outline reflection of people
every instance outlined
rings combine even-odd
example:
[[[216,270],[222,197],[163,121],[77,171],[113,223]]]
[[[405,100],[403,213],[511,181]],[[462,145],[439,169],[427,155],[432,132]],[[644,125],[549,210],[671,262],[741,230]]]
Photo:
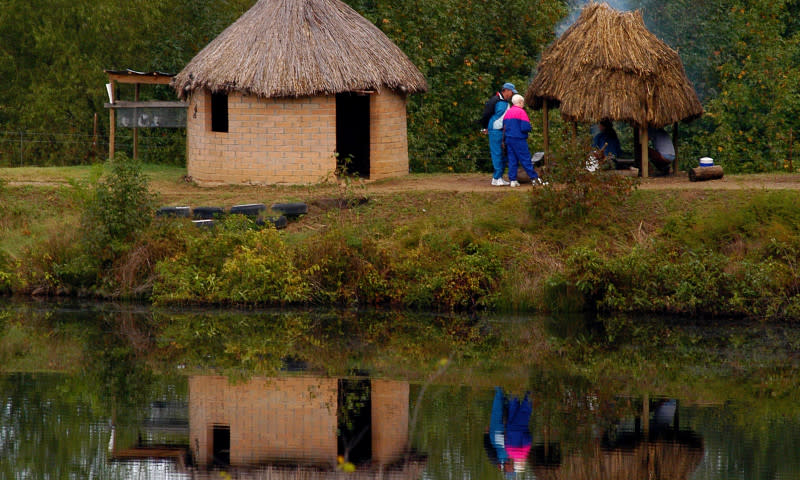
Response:
[[[621,146],[616,132],[611,121],[607,119],[604,119],[598,124],[599,132],[593,137],[592,146],[595,150],[595,156],[601,159],[607,156],[612,156],[617,159],[621,154]]]
[[[509,402],[507,423],[506,428],[506,450],[512,462],[516,472],[524,471],[526,467],[526,460],[530,451],[532,442],[532,437],[529,425],[532,412],[532,405],[527,392],[523,399],[512,397]]]
[[[491,411],[490,422],[484,442],[490,461],[508,476],[516,472],[524,471],[527,465],[527,458],[531,448],[532,440],[529,424],[532,411],[532,405],[527,392],[523,399],[515,397],[507,398],[500,387],[495,387],[495,393]]]
[[[652,142],[653,148],[648,148],[648,154],[650,159],[657,169],[659,174],[664,175],[669,174],[672,162],[675,158],[675,149],[669,134],[662,128],[655,129],[651,127],[648,131],[648,136]]]
[[[501,470],[508,461],[508,454],[505,448],[505,426],[504,422],[505,406],[505,397],[501,388],[496,386],[490,418],[490,422],[488,432],[489,442],[493,448],[493,452],[489,452],[490,458]]]
[[[534,185],[542,184],[531,162],[531,156],[527,141],[528,134],[532,129],[529,117],[523,108],[524,97],[516,93],[511,100],[512,105],[506,114],[503,123],[503,132],[507,151],[509,170],[508,176],[511,187],[517,187],[521,184],[517,181],[518,166],[522,166]]]
[[[513,94],[518,93],[515,87],[512,83],[505,83],[500,90],[487,101],[480,122],[483,129],[488,131],[490,151],[494,171],[492,179],[492,185],[498,186],[509,185],[509,183],[502,178],[503,171],[507,162],[507,158],[503,148],[503,135],[502,126],[496,128],[495,121],[501,118],[509,107],[509,101]]]

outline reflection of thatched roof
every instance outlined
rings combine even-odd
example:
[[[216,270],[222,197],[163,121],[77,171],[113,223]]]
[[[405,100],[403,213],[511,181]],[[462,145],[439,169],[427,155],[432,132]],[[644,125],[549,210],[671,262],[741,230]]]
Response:
[[[637,125],[661,126],[701,116],[703,110],[698,98],[686,75],[678,54],[646,29],[640,12],[618,12],[606,4],[590,3],[583,10],[577,21],[543,53],[537,68],[537,74],[527,91],[526,104],[538,109],[546,99],[551,107],[559,106],[565,120],[589,123],[607,119],[631,122]]]
[[[672,480],[687,480],[701,462],[704,455],[702,441],[698,444],[690,444],[674,442],[644,442],[631,449],[601,449],[598,445],[591,454],[574,454],[563,457],[561,465],[534,467],[537,478],[541,480],[582,480],[586,479],[623,480],[637,479]]]
[[[402,51],[377,27],[339,0],[259,0],[255,5],[198,53],[174,79],[173,85],[182,99],[198,87],[216,91],[234,91],[266,97],[294,97],[386,88],[409,93],[427,91],[427,85],[423,76]]]

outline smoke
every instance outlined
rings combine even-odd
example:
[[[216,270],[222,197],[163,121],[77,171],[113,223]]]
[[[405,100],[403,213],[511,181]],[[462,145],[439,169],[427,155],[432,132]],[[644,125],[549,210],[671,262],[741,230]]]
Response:
[[[567,3],[570,13],[557,26],[555,32],[558,37],[570,26],[576,21],[579,16],[581,11],[585,5],[589,3],[589,0],[568,0]],[[613,8],[620,11],[627,11],[634,10],[636,7],[631,0],[598,0],[602,3],[606,3]]]

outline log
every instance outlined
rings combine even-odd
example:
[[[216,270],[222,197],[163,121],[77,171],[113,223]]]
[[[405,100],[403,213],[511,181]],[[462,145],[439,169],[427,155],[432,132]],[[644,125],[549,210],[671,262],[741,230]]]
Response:
[[[723,177],[723,168],[718,165],[707,167],[697,167],[690,169],[688,173],[690,181],[703,181],[708,180],[719,179]]]

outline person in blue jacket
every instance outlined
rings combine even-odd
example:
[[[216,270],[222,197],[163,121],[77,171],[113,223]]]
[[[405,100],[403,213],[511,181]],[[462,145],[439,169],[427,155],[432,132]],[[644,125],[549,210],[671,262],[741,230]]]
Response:
[[[621,154],[621,146],[616,132],[611,121],[607,119],[603,119],[598,125],[599,132],[593,137],[592,146],[593,148],[597,149],[596,155],[601,159],[606,156],[610,156],[613,158],[619,158]],[[602,154],[598,153],[602,150]]]
[[[507,163],[507,156],[503,149],[503,133],[502,126],[497,128],[496,121],[501,118],[509,107],[509,101],[513,94],[518,93],[513,83],[505,83],[499,92],[495,93],[486,103],[480,123],[484,130],[488,132],[491,157],[494,171],[491,184],[495,186],[502,186],[510,184],[502,178],[503,172]]]

